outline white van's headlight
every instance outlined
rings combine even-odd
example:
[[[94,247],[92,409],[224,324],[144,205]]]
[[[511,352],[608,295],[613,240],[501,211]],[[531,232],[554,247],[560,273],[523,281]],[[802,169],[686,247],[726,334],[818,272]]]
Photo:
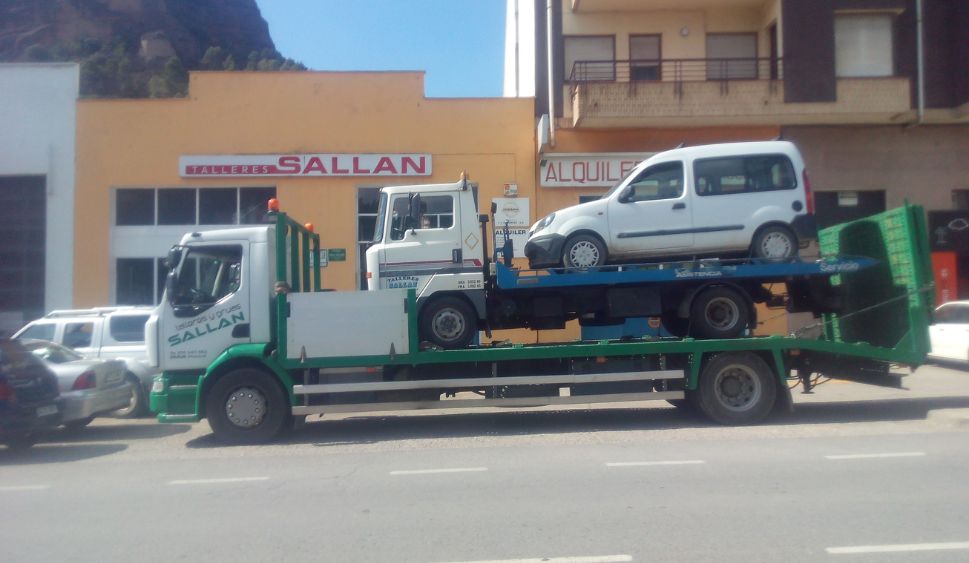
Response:
[[[538,222],[534,230],[536,233],[546,228],[551,225],[555,217],[555,213],[551,213],[551,214],[547,216]]]

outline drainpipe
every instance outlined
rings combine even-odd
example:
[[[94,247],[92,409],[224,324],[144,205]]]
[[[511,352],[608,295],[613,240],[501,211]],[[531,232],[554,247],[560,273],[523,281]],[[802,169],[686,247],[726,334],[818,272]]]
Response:
[[[917,122],[920,126],[923,123],[925,107],[924,60],[923,27],[923,4],[922,0],[916,0],[917,34]]]
[[[520,57],[519,52],[520,33],[519,28],[519,0],[514,0],[514,34],[515,38],[514,49],[514,62],[515,84],[515,97],[520,97],[519,78],[520,71],[519,62]]]
[[[548,84],[549,144],[550,148],[555,146],[555,118],[554,114],[555,108],[555,89],[553,67],[553,2],[556,0],[547,0],[547,72]]]

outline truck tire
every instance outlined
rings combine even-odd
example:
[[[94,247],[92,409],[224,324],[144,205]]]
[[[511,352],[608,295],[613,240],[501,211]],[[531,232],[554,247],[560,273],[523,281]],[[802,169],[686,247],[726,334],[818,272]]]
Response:
[[[694,297],[690,309],[690,322],[692,335],[699,339],[730,339],[742,336],[747,328],[750,316],[748,299],[740,292],[732,288],[723,286],[707,288]]]
[[[426,341],[445,349],[459,349],[466,348],[473,338],[477,330],[477,318],[471,306],[463,299],[453,296],[445,296],[431,300],[422,307],[419,323],[421,340]]]
[[[234,444],[256,444],[268,442],[275,438],[286,425],[291,414],[289,402],[284,390],[272,375],[262,370],[250,368],[241,368],[227,373],[218,379],[209,390],[205,399],[206,413],[210,426],[217,438],[221,441]]]
[[[597,237],[586,234],[578,234],[569,238],[563,246],[563,250],[562,263],[565,268],[574,269],[580,269],[601,266],[605,264],[607,256],[607,252],[605,246]]]
[[[697,405],[706,416],[715,422],[726,425],[739,425],[756,423],[768,415],[773,408],[777,395],[777,381],[771,369],[758,355],[747,352],[726,352],[715,356],[702,368],[695,396]]]
[[[139,378],[134,374],[130,372],[126,372],[126,379],[132,386],[132,397],[128,406],[116,410],[111,413],[113,417],[122,418],[137,418],[143,416],[147,413],[148,404],[146,391]]]
[[[29,448],[36,444],[39,439],[39,435],[32,433],[22,434],[7,436],[4,440],[4,444],[11,450],[24,450]]]
[[[782,261],[790,259],[797,255],[798,243],[796,236],[787,228],[776,225],[772,225],[760,229],[754,236],[751,247],[751,256],[769,261]]]

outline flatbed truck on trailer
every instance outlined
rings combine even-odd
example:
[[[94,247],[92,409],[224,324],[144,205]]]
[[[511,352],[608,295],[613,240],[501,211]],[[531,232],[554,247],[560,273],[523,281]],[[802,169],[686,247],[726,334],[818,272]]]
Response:
[[[828,281],[835,274],[870,267],[874,260],[842,255],[811,261],[788,258],[774,263],[764,259],[683,257],[674,261],[646,264],[618,264],[582,269],[557,268],[525,270],[513,269],[507,232],[501,252],[489,257],[488,239],[496,241],[502,225],[494,225],[494,237],[487,233],[488,215],[477,215],[478,206],[472,185],[464,177],[455,183],[385,187],[381,191],[376,221],[375,240],[366,253],[368,290],[411,288],[416,291],[419,334],[422,340],[445,349],[464,349],[481,330],[529,328],[534,330],[563,328],[574,319],[584,326],[621,324],[626,318],[660,318],[668,331],[676,336],[709,339],[733,338],[751,333],[757,325],[757,304],[817,314],[841,312],[841,294]]]
[[[841,313],[823,315],[818,337],[779,336],[718,339],[666,338],[525,345],[497,344],[454,350],[420,346],[417,299],[414,288],[359,292],[326,291],[322,288],[320,271],[313,259],[320,249],[319,236],[278,210],[271,225],[188,234],[168,255],[172,271],[166,283],[165,297],[146,326],[150,361],[163,371],[152,384],[151,407],[162,423],[208,420],[217,438],[232,443],[268,442],[302,416],[313,414],[507,406],[511,407],[662,400],[697,409],[719,424],[757,423],[780,405],[790,406],[789,378],[810,382],[812,373],[889,385],[895,380],[888,365],[920,366],[927,353],[932,284],[924,212],[919,206],[905,206],[873,217],[833,227],[819,233],[824,253],[867,256],[874,265],[832,277],[844,300]]]

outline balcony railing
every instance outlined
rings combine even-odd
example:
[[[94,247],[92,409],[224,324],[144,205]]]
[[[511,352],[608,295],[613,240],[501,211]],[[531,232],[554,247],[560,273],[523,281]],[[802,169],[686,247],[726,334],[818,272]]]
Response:
[[[778,58],[708,58],[703,59],[608,60],[600,61],[575,61],[568,82],[574,87],[580,83],[601,82],[672,82],[676,83],[708,81],[725,83],[730,81],[749,80],[783,80],[783,61]]]

